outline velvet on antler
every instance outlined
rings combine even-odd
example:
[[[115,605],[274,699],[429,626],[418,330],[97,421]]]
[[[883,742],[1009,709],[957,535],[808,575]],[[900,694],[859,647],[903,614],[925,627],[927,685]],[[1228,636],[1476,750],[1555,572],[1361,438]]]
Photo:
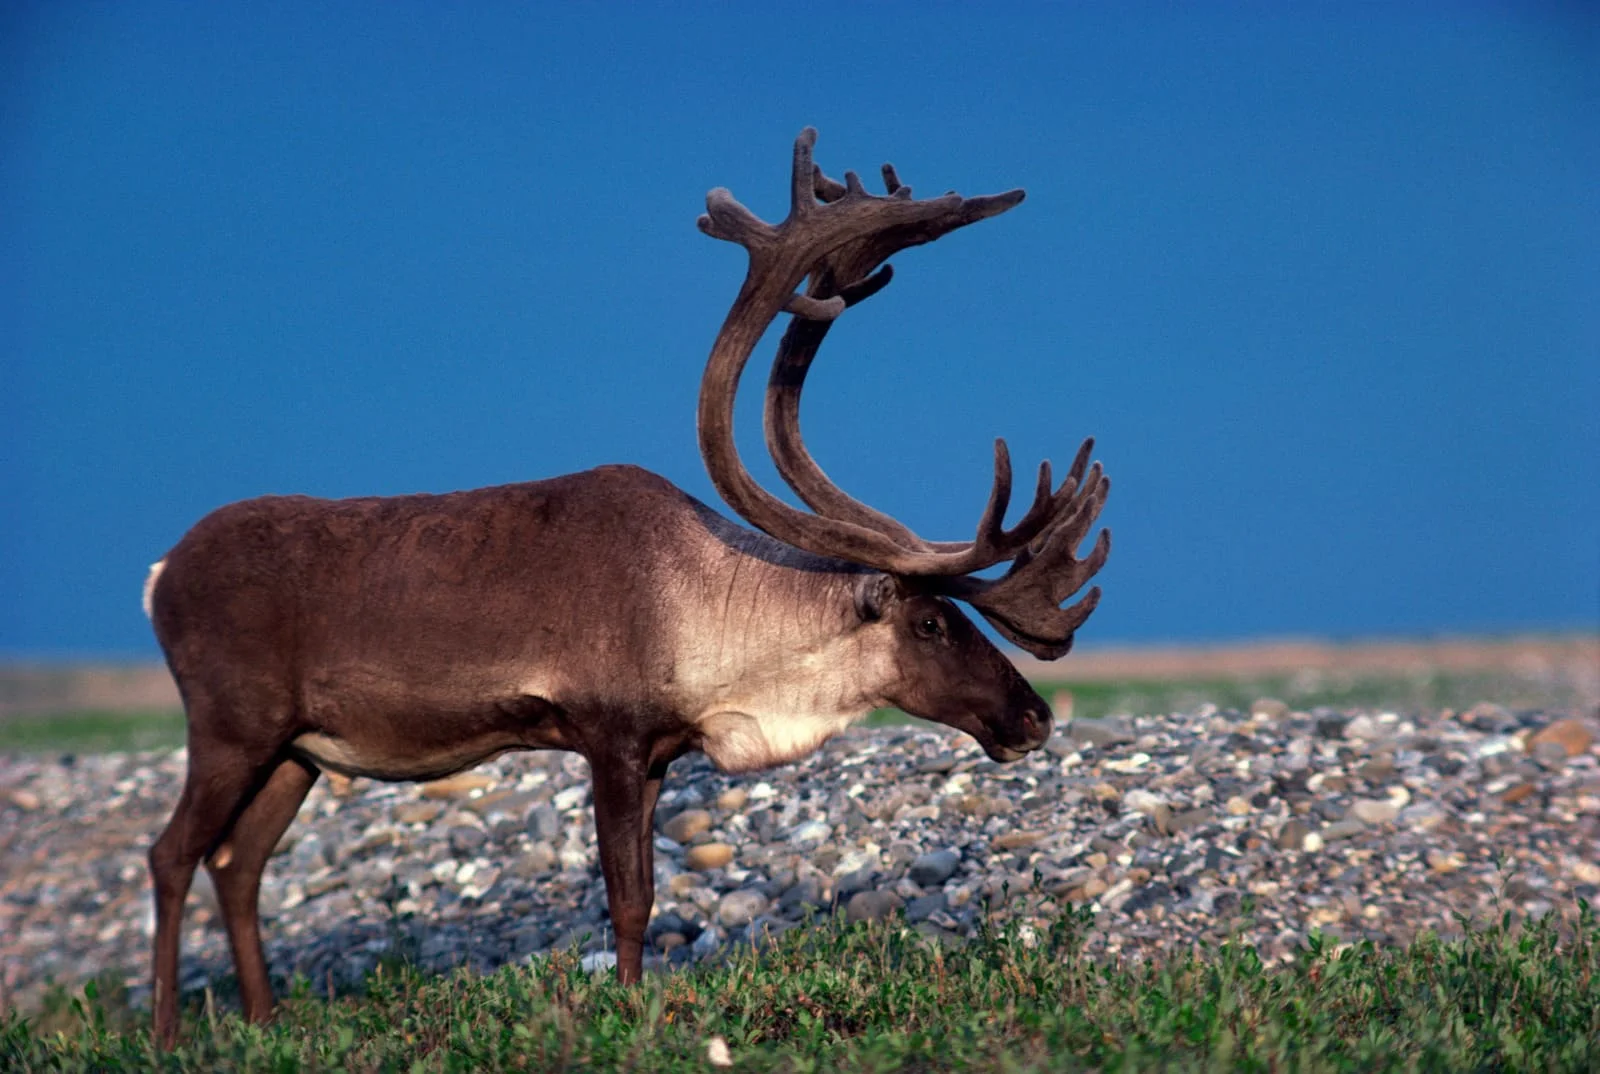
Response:
[[[798,414],[804,379],[834,318],[888,284],[893,270],[883,262],[902,249],[932,241],[959,227],[1006,211],[1024,199],[1022,190],[968,199],[953,193],[917,201],[889,164],[882,169],[887,195],[870,195],[852,171],[842,184],[827,178],[811,159],[816,132],[808,127],[795,142],[789,216],[776,226],[761,221],[720,188],[711,192],[701,230],[745,247],[751,260],[747,277],[715,343],[702,384],[699,413],[700,443],[713,483],[738,514],[772,536],[802,548],[900,576],[912,585],[967,601],[1011,641],[1045,659],[1060,657],[1100,597],[1096,588],[1069,608],[1059,607],[1105,562],[1110,535],[1103,532],[1088,558],[1078,561],[1075,551],[1102,508],[1109,486],[1098,464],[1085,471],[1092,441],[1085,442],[1066,480],[1054,492],[1048,461],[1040,466],[1033,502],[1015,527],[1003,526],[1013,481],[1009,453],[1003,440],[996,440],[994,482],[973,541],[928,542],[894,519],[851,497],[829,480],[803,445]],[[798,511],[761,488],[740,461],[732,436],[733,401],[742,371],[765,328],[784,310],[793,313],[768,382],[766,440],[780,474],[814,513]],[[999,579],[978,578],[975,573],[1009,560],[1011,568]],[[809,276],[806,293],[794,291]]]

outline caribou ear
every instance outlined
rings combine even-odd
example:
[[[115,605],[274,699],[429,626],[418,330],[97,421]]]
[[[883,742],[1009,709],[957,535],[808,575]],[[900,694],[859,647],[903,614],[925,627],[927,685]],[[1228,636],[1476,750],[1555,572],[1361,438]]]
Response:
[[[891,603],[901,595],[899,582],[893,575],[878,573],[865,573],[859,576],[855,586],[855,607],[858,617],[864,622],[875,622],[882,619]]]

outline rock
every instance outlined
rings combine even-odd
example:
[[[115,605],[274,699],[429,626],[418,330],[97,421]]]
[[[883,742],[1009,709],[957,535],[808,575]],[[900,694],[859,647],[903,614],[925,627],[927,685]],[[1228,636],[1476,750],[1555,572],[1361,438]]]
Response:
[[[442,799],[465,798],[474,791],[486,790],[494,785],[494,779],[487,774],[474,771],[468,771],[438,780],[421,784],[421,797],[428,799]]]
[[[819,844],[826,841],[832,835],[832,826],[825,820],[813,819],[796,826],[791,833],[789,839],[792,844]]]
[[[689,869],[702,872],[721,868],[729,864],[735,856],[735,849],[730,844],[713,842],[689,848],[685,856],[685,866]]]
[[[946,751],[929,758],[923,758],[917,762],[915,769],[919,774],[941,774],[948,773],[955,766],[957,759],[954,753]]]
[[[1351,719],[1344,727],[1344,738],[1360,741],[1375,741],[1386,737],[1384,726],[1374,716],[1367,714],[1360,714]]]
[[[1594,740],[1594,732],[1581,720],[1568,718],[1555,721],[1532,736],[1528,743],[1530,753],[1534,753],[1544,746],[1559,746],[1566,758],[1575,757],[1588,751]]]
[[[1123,796],[1121,804],[1124,810],[1153,817],[1158,807],[1165,804],[1161,796],[1141,789],[1134,789],[1129,791]]]
[[[916,924],[925,921],[932,915],[946,908],[946,897],[943,892],[910,899],[906,905],[906,921],[910,924]]]
[[[696,958],[702,958],[714,953],[721,944],[724,938],[722,931],[716,924],[708,924],[699,935],[691,944],[691,950]]]
[[[444,808],[442,803],[435,801],[413,801],[396,803],[391,814],[397,824],[429,824],[440,815]]]
[[[768,899],[761,892],[752,890],[738,890],[725,895],[719,903],[717,915],[722,925],[731,928],[741,927],[748,924],[768,908]]]
[[[1351,804],[1347,813],[1347,819],[1352,819],[1368,826],[1377,826],[1394,823],[1400,812],[1400,807],[1392,800],[1359,799]]]
[[[588,783],[584,782],[558,792],[552,799],[552,804],[559,812],[568,812],[579,809],[587,804],[590,798],[591,788]]]
[[[1392,755],[1382,754],[1359,766],[1356,773],[1359,778],[1369,783],[1381,783],[1392,777],[1395,771]]]
[[[556,851],[550,844],[541,841],[533,843],[517,857],[511,866],[521,875],[531,877],[547,873],[554,868],[558,860]]]
[[[529,835],[538,840],[553,841],[558,839],[564,826],[561,814],[554,806],[547,804],[538,804],[529,809],[524,818],[524,826]]]
[[[1548,768],[1558,768],[1566,762],[1570,755],[1565,745],[1556,741],[1545,741],[1535,744],[1531,744],[1529,752],[1536,762]]]
[[[1284,718],[1290,711],[1289,706],[1284,702],[1275,698],[1265,697],[1256,700],[1251,706],[1250,712],[1252,716],[1275,722]]]
[[[912,863],[908,872],[909,878],[923,888],[927,888],[941,885],[954,874],[960,862],[960,852],[949,850],[940,850],[921,855]]]
[[[1278,834],[1275,844],[1281,849],[1299,851],[1303,849],[1306,839],[1311,833],[1310,829],[1303,821],[1292,819],[1283,825]]]
[[[343,871],[328,868],[312,875],[305,880],[303,889],[307,898],[314,898],[346,886],[349,878]],[[214,892],[211,897],[214,903],[215,899]],[[209,876],[207,885],[209,888]]]
[[[1242,796],[1231,796],[1225,804],[1224,809],[1231,816],[1244,816],[1250,814],[1253,808],[1250,801]]]
[[[902,900],[892,892],[884,891],[863,891],[852,896],[846,906],[846,917],[849,922],[875,921],[884,919],[904,905]]]
[[[1178,835],[1210,823],[1213,818],[1212,810],[1205,808],[1195,808],[1173,813],[1167,824],[1168,834]]]
[[[808,910],[825,908],[829,901],[820,882],[815,878],[805,878],[786,889],[781,896],[779,906],[781,912],[789,916],[801,916]]]
[[[42,803],[39,795],[25,788],[17,788],[9,791],[7,797],[11,804],[25,812],[30,812],[38,810]]]
[[[596,951],[585,955],[580,960],[580,965],[583,970],[592,974],[615,968],[617,964],[617,954],[613,951]]]
[[[694,837],[711,829],[713,822],[712,814],[702,809],[687,809],[675,815],[662,825],[662,833],[679,844],[688,844]]]
[[[1572,876],[1581,883],[1596,885],[1600,885],[1600,864],[1587,861],[1577,861],[1572,865],[1571,872]]]
[[[678,932],[671,931],[658,934],[652,942],[654,947],[664,954],[668,954],[674,950],[685,945],[689,942],[686,936]]]
[[[1137,737],[1127,719],[1119,716],[1101,718],[1075,717],[1067,724],[1064,733],[1073,740],[1102,749],[1135,742]]]
[[[1461,722],[1474,730],[1489,733],[1504,733],[1513,729],[1519,724],[1516,718],[1507,710],[1499,705],[1487,702],[1480,702],[1462,715]]]
[[[1435,802],[1420,802],[1403,809],[1397,818],[1397,823],[1415,831],[1422,832],[1431,831],[1449,820],[1449,813]]]
[[[1044,833],[1032,831],[1017,831],[1003,833],[993,839],[990,846],[1000,850],[1014,850],[1032,846],[1040,841],[1044,837]]]
[[[447,837],[452,851],[458,855],[469,856],[483,847],[488,841],[488,835],[482,829],[464,825],[459,825],[448,829]]]
[[[1316,719],[1316,731],[1319,738],[1326,739],[1338,739],[1343,737],[1347,726],[1350,721],[1350,716],[1338,713],[1319,714]]]
[[[1500,795],[1501,801],[1506,804],[1517,804],[1533,796],[1537,787],[1532,783],[1525,781],[1521,781],[1506,788]]]
[[[877,869],[871,866],[867,866],[852,871],[838,877],[835,883],[835,898],[840,901],[846,901],[855,893],[872,888],[877,878]]]
[[[743,809],[748,801],[749,797],[748,792],[742,787],[736,786],[723,791],[716,800],[716,804],[720,809],[731,812],[735,812]]]
[[[1326,826],[1321,830],[1320,837],[1324,842],[1332,842],[1350,838],[1360,834],[1366,830],[1367,826],[1363,821],[1356,819],[1350,819],[1335,822]]]

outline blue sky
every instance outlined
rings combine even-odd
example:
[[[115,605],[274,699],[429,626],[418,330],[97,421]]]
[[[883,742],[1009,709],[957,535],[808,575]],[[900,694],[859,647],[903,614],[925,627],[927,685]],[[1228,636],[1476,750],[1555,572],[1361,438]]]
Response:
[[[743,253],[694,229],[707,189],[723,184],[769,220],[783,215],[791,138],[806,123],[820,127],[819,159],[833,174],[892,160],[920,194],[1028,189],[1018,210],[897,258],[894,286],[848,314],[824,348],[807,395],[807,441],[839,484],[933,537],[968,537],[988,489],[991,437],[1005,434],[1020,465],[1069,460],[1080,437],[1094,433],[1116,489],[1106,515],[1117,545],[1083,643],[1596,627],[1600,598],[1600,20],[1581,4],[1050,6],[773,5],[79,4],[7,4],[0,20],[0,498],[0,655],[156,655],[137,601],[145,568],[211,507],[261,493],[393,494],[537,479],[616,460],[641,464],[715,503],[694,442],[694,394],[710,341],[743,275]],[[754,471],[777,485],[760,449],[758,389],[741,402],[739,439]]]

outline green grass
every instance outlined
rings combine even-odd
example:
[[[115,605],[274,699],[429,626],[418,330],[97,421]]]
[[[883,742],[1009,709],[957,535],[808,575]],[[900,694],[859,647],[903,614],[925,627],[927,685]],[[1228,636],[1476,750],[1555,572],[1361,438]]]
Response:
[[[1012,932],[995,933],[962,947],[943,948],[896,924],[846,927],[829,923],[795,931],[759,954],[747,950],[724,965],[652,977],[631,990],[582,971],[573,956],[557,956],[488,976],[425,977],[398,965],[370,977],[363,994],[327,999],[299,982],[271,1028],[250,1027],[211,1003],[190,1004],[178,1052],[159,1056],[125,1002],[92,989],[31,1022],[13,1014],[0,1024],[0,1068],[10,1071],[199,1070],[273,1071],[704,1071],[711,1035],[726,1038],[737,1069],[756,1071],[1104,1070],[1255,1071],[1594,1071],[1600,1066],[1600,927],[1587,905],[1564,936],[1550,919],[1519,928],[1508,918],[1449,943],[1427,936],[1401,950],[1359,945],[1336,952],[1314,935],[1298,962],[1267,969],[1249,948],[1229,944],[1138,969],[1099,964],[1081,954],[1086,916],[1068,915],[1029,948]]]
[[[1074,715],[1097,717],[1119,712],[1137,715],[1190,711],[1206,701],[1224,709],[1247,710],[1253,701],[1270,696],[1304,711],[1323,705],[1339,708],[1383,708],[1402,711],[1450,708],[1463,709],[1488,699],[1508,707],[1564,707],[1579,700],[1570,687],[1506,673],[1425,672],[1410,675],[1329,673],[1173,680],[1133,680],[1079,683],[1034,683],[1046,698],[1062,688],[1072,693]]]
[[[0,752],[57,752],[96,753],[175,748],[185,743],[185,721],[181,711],[116,712],[87,710],[40,715],[16,716],[0,719]]]

